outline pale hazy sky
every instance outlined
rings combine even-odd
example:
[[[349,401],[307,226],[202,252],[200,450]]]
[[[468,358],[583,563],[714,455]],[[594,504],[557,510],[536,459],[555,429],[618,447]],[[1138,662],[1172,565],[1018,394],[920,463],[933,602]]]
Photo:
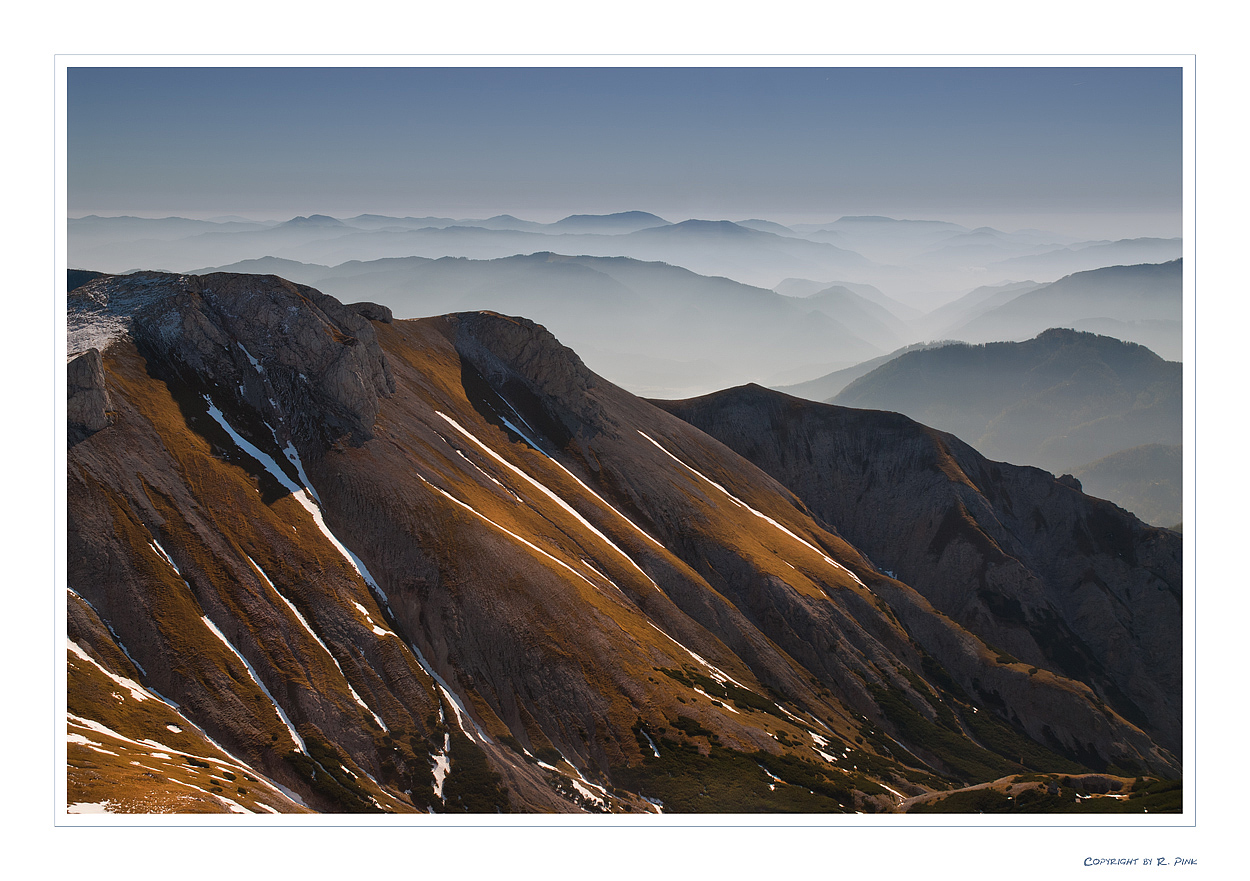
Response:
[[[308,213],[480,217],[506,212],[537,221],[568,215],[645,209],[669,219],[762,217],[787,222],[824,221],[848,214],[936,217],[1003,227],[1038,226],[1135,235],[1179,235],[1182,191],[1182,81],[1180,68],[70,68],[68,79],[68,207],[70,213],[205,216],[233,214],[278,219]]]

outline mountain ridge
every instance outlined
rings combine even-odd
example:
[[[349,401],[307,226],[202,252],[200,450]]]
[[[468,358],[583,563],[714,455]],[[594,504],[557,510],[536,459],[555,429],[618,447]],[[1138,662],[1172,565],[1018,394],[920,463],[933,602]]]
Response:
[[[903,797],[1015,772],[1099,767],[1177,775],[1176,759],[1140,728],[1097,704],[1087,684],[1002,659],[908,586],[885,575],[795,496],[703,432],[600,379],[539,324],[486,312],[397,321],[374,303],[349,305],[278,277],[145,275],[91,281],[70,300],[79,327],[105,318],[122,326],[99,351],[112,422],[69,443],[71,631],[70,672],[70,799],[84,803],[106,790],[131,807],[197,786],[196,809],[360,811],[593,810],[894,810]],[[168,772],[164,784],[126,776],[131,761]],[[158,742],[180,771],[126,744]],[[1013,711],[1001,717],[984,700],[991,693]],[[108,697],[117,676],[136,684]]]

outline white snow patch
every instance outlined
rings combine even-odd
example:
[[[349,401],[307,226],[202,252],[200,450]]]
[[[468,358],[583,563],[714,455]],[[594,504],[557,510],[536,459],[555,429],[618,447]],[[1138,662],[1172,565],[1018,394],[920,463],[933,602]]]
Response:
[[[442,800],[444,782],[450,770],[450,762],[449,758],[450,748],[450,734],[445,734],[443,749],[431,757],[434,763],[433,770],[434,783],[433,788],[436,797]]]
[[[159,543],[153,539],[148,545],[182,578],[182,574],[179,569],[172,559]]]
[[[569,779],[575,789],[584,797],[592,801],[601,806],[605,806],[604,800],[597,794],[593,792],[579,781],[571,778]]]
[[[176,725],[170,724],[164,726],[170,731],[174,733],[182,733],[183,729]]]
[[[272,786],[292,801],[302,807],[307,807],[301,796],[292,790],[275,781],[269,781]]]
[[[259,374],[264,375],[266,371],[263,365],[253,356],[251,354],[241,342],[237,342],[238,347],[242,350],[249,361]]]
[[[643,795],[639,795],[640,798],[655,808],[657,814],[663,814],[663,804],[661,800],[657,799],[653,799]]]
[[[109,809],[113,806],[110,801],[105,800],[97,803],[87,802],[77,802],[69,804],[67,808],[67,814],[91,814],[114,813]]]
[[[661,755],[655,743],[646,730],[639,728],[640,731],[650,746],[655,757],[659,758]]]

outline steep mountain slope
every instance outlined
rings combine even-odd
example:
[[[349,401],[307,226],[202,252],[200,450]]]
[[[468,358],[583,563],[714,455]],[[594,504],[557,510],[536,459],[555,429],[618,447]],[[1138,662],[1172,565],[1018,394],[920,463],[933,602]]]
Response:
[[[269,276],[147,274],[94,280],[71,294],[70,349],[79,374],[69,429],[69,801],[131,811],[176,809],[191,792],[195,810],[459,811],[725,811],[895,810],[903,798],[1026,771],[1073,773],[1088,769],[1179,775],[1173,753],[1099,699],[1086,683],[1002,657],[904,583],[883,574],[782,486],[704,433],[597,377],[539,325],[484,312],[402,322],[372,303],[345,306],[318,291]]]
[[[1120,450],[1149,443],[1180,444],[1183,425],[1182,364],[1166,361],[1144,347],[1108,337],[1053,328],[1026,342],[999,342],[975,346],[959,344],[906,353],[846,386],[831,402],[845,406],[896,411],[967,440],[985,455],[998,460],[1037,465],[1059,474]]]
[[[794,491],[817,517],[830,524],[875,562],[918,590],[938,609],[1010,657],[1091,683],[1101,699],[1175,751],[1180,747],[1180,538],[1175,533],[1147,526],[1110,503],[1085,496],[1071,478],[1058,479],[1038,469],[988,461],[959,440],[895,414],[812,403],[750,385],[690,401],[657,403],[729,446]]]

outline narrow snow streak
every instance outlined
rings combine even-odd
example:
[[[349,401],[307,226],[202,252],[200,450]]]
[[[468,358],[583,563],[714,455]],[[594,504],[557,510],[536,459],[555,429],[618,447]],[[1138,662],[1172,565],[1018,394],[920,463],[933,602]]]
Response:
[[[180,570],[160,544],[153,539],[148,545],[182,578]]]
[[[413,653],[422,669],[434,680],[442,693],[456,714],[458,726],[467,737],[487,743],[493,742],[470,716],[461,700],[456,696],[448,684],[432,667],[419,649],[413,644],[409,644],[409,648]],[[443,713],[440,705],[440,723],[443,719]]]
[[[292,442],[288,441],[282,451],[287,459],[295,468],[303,485],[319,505],[321,501],[308,478],[302,466],[302,461],[299,456],[298,451]],[[274,435],[276,444],[277,437],[272,428],[269,428]]]
[[[337,660],[330,651],[328,647],[289,599],[279,591],[257,563],[249,556],[245,554],[247,560],[270,588],[283,602],[312,638],[318,643],[335,666],[347,687],[354,701],[369,713],[384,731],[390,731],[381,719],[362,699],[351,684]]]
[[[695,692],[707,698],[721,708],[729,711],[735,714],[740,714],[740,711],[729,704],[725,703],[722,699],[712,696],[707,693],[699,686],[694,687]]]
[[[747,687],[707,661],[676,640],[650,620],[648,624],[688,654],[711,673],[711,678],[723,684],[727,681],[746,689]]]
[[[579,578],[595,589],[600,589],[584,575],[563,561],[495,522],[467,504],[456,498],[449,493],[421,478],[425,482],[433,489],[457,505],[463,508],[497,529],[549,559]]]
[[[146,688],[130,679],[111,672],[89,655],[75,642],[67,639],[67,648],[81,659],[91,664],[108,678],[129,691],[132,697],[138,701],[144,701],[154,697]]]
[[[678,458],[649,436],[639,430],[638,433],[676,462],[721,492],[733,503],[738,505],[757,517],[767,522],[791,538],[819,555],[829,564],[847,574],[862,587],[866,587],[858,577],[844,566],[834,560],[817,547],[803,539],[773,519],[751,507],[733,495],[721,485],[707,477]]]
[[[645,729],[639,728],[640,731],[652,749],[654,756],[658,758],[660,757],[660,753],[655,743]]]
[[[572,516],[588,530],[615,551],[654,586],[659,587],[634,560],[599,530],[591,524],[568,503],[541,483],[508,461],[465,429],[450,417],[440,411],[436,411],[437,414],[489,456],[525,480]]]
[[[469,465],[480,474],[495,484],[514,499],[520,503],[521,499],[503,484],[498,479],[486,472],[466,456],[464,455],[463,451],[456,449],[457,454]]]
[[[67,592],[75,597],[93,611],[104,624],[109,631],[115,643],[140,673],[145,676],[147,675],[145,668],[132,656],[111,625],[111,623],[100,614],[91,603],[71,588],[67,586]]]
[[[641,536],[662,550],[666,550],[660,542],[643,530],[629,518],[604,499],[556,459],[545,451],[541,446],[512,422],[494,410],[501,421],[511,430],[523,439],[532,449],[541,454],[573,480],[586,492],[597,500],[601,505],[614,513]],[[532,432],[533,430],[515,408],[505,399],[500,398],[512,411]]]
[[[287,728],[292,738],[301,752],[307,753],[306,744],[297,732],[287,715],[260,679],[254,668],[206,615],[202,615],[201,620],[218,638],[244,665],[255,683],[268,698],[273,706],[278,716]]]
[[[365,582],[389,605],[388,599],[363,562],[338,539],[325,523],[319,504],[310,495],[316,493],[309,488],[297,486],[277,464],[273,458],[256,447],[244,438],[229,424],[221,410],[205,394],[204,399],[209,407],[209,414],[231,437],[239,448],[254,459],[282,485],[291,492],[293,498],[306,509],[322,533],[358,573]]]

